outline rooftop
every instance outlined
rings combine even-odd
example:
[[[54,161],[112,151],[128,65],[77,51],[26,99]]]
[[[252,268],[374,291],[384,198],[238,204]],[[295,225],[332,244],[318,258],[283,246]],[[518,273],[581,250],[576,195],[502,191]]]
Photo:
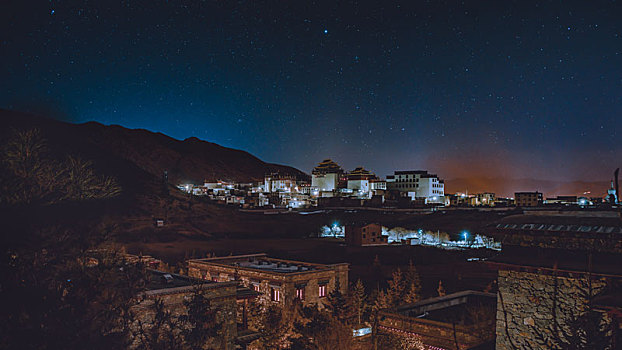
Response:
[[[312,174],[318,174],[339,173],[343,173],[343,169],[335,162],[330,159],[326,159],[320,163],[312,170]]]
[[[271,258],[264,254],[250,254],[252,255],[247,255],[224,257],[197,259],[190,260],[189,262],[213,264],[229,266],[246,269],[254,270],[258,270],[275,273],[285,274],[296,273],[300,273],[312,271],[329,269],[331,265],[327,265],[304,262]]]
[[[348,174],[348,180],[352,180],[375,179],[376,177],[374,174],[362,167],[358,167]]]
[[[203,281],[195,279],[190,277],[172,273],[155,270],[147,269],[148,279],[146,285],[146,290],[151,291],[155,290],[159,290],[182,287],[188,287],[193,285],[200,284],[215,283],[213,282]]]
[[[237,300],[244,299],[252,299],[259,295],[257,292],[238,284],[238,282],[215,282],[197,279],[182,275],[162,271],[147,269],[148,279],[146,285],[147,294],[163,294],[182,292],[186,292],[195,286],[199,285],[206,286],[209,288],[231,286],[236,285],[236,290],[235,295]]]
[[[522,215],[514,215],[506,217],[499,221],[494,227],[496,230],[511,230],[558,232],[594,233],[611,234],[622,233],[622,219],[620,212],[612,211],[552,211],[528,212]]]
[[[429,172],[422,170],[408,170],[406,171],[394,171],[394,175],[417,175],[415,174],[424,175],[428,173]]]
[[[488,312],[490,317],[494,318],[494,312],[496,305],[496,295],[492,293],[487,293],[471,290],[467,290],[440,297],[431,298],[412,304],[405,305],[397,307],[395,312],[403,316],[419,319],[425,319],[440,322],[453,323],[464,325],[473,324],[481,321],[481,312]]]

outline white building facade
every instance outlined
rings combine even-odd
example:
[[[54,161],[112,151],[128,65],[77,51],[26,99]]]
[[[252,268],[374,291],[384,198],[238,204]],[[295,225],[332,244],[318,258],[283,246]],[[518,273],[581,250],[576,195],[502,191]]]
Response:
[[[311,187],[317,188],[318,194],[325,197],[324,193],[330,192],[332,197],[332,192],[339,188],[340,179],[344,172],[342,168],[336,163],[330,159],[326,159],[316,166],[312,171],[312,178]]]
[[[401,192],[406,192],[412,200],[419,199],[425,199],[427,203],[436,203],[441,204],[445,202],[444,197],[444,181],[435,174],[429,174],[427,171],[419,170],[413,171],[395,171],[393,175],[387,176],[387,183],[386,181],[387,190],[397,190]]]

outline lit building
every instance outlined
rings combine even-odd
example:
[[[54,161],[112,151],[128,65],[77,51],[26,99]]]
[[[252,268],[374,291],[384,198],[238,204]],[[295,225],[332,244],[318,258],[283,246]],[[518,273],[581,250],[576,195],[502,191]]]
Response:
[[[515,202],[517,207],[534,207],[539,206],[543,204],[543,194],[537,191],[535,192],[515,192]]]
[[[434,174],[430,174],[426,171],[420,170],[415,171],[395,171],[393,175],[387,176],[387,181],[386,185],[388,190],[397,190],[401,192],[407,193],[411,200],[420,199],[425,199],[426,203],[444,203],[444,181],[438,178],[438,176]]]
[[[374,179],[370,180],[370,188],[372,192],[374,192],[375,195],[377,191],[386,191],[387,189],[387,181],[385,180],[377,179]]]
[[[281,306],[291,306],[295,299],[300,299],[305,306],[314,304],[322,307],[326,297],[336,286],[339,279],[339,287],[342,293],[346,294],[348,287],[348,274],[349,264],[343,263],[329,265],[271,258],[263,254],[247,255],[188,260],[188,275],[205,280],[219,281],[240,281],[244,285],[260,293],[263,299]]]
[[[477,199],[477,205],[482,206],[494,206],[496,198],[496,197],[495,193],[487,192],[483,192],[485,193],[479,193],[475,195]]]
[[[331,192],[339,188],[339,185],[344,172],[342,168],[336,163],[330,159],[326,159],[317,165],[312,171],[312,181],[311,186],[317,188],[320,196],[323,196],[322,192]]]
[[[295,176],[281,174],[277,173],[273,173],[265,176],[264,183],[264,191],[269,193],[278,192],[298,192],[298,185]]]
[[[577,205],[578,203],[578,197],[576,196],[558,196],[555,198],[548,198],[542,202],[545,204],[552,205]]]
[[[372,193],[371,189],[371,185],[373,180],[378,179],[375,175],[370,172],[362,167],[358,167],[347,175],[347,188],[352,190],[354,195],[360,197],[371,198]]]

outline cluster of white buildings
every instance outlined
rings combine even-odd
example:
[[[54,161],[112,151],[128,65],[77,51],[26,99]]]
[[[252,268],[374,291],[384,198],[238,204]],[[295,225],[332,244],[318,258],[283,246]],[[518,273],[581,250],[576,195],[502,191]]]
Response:
[[[362,167],[358,167],[349,172],[344,171],[342,167],[330,159],[326,159],[318,164],[312,171],[310,181],[290,175],[277,173],[266,175],[263,182],[253,183],[238,183],[222,181],[214,182],[206,182],[202,185],[182,184],[177,187],[181,190],[199,196],[206,196],[213,200],[228,204],[235,204],[244,207],[263,207],[304,208],[316,206],[320,204],[341,203],[348,205],[363,205],[364,201],[373,201],[377,204],[382,205],[388,197],[397,197],[414,201],[419,201],[423,204],[436,204],[443,205],[448,204],[444,192],[444,182],[435,175],[424,171],[397,171],[384,180]]]

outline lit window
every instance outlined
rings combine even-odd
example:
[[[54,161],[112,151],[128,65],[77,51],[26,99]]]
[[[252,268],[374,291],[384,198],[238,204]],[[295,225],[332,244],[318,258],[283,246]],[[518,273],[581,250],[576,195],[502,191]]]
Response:
[[[258,284],[253,284],[253,288],[255,292],[256,291],[259,292],[260,290],[260,285]]]
[[[320,285],[319,288],[319,297],[325,297],[326,295],[326,285]]]
[[[278,289],[273,288],[272,291],[272,301],[279,302],[280,302],[281,297],[280,294],[280,290]]]
[[[299,300],[304,300],[304,287],[301,287],[296,289],[296,298],[301,299]]]

